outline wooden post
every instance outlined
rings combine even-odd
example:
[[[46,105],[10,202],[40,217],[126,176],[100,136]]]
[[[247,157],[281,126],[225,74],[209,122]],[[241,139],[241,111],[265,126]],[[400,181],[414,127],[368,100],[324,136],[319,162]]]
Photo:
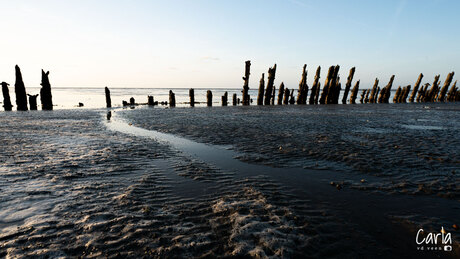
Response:
[[[5,82],[2,82],[1,85],[2,85],[3,101],[3,106],[5,111],[11,111],[12,109],[11,99],[10,98],[8,86],[9,84]]]
[[[359,89],[359,85],[360,81],[358,80],[355,84],[355,85],[352,90],[350,97],[349,103],[351,104],[355,104],[356,99],[358,94]]]
[[[316,97],[319,92],[319,83],[321,67],[319,66],[318,65],[315,76],[313,85],[311,91],[310,97],[309,99],[309,103],[310,105],[315,104],[315,99],[317,99],[317,97]]]
[[[25,111],[28,110],[27,101],[27,97],[25,88],[20,69],[17,64],[15,67],[16,77],[15,87],[16,99],[17,110]]]
[[[257,105],[263,105],[264,93],[265,82],[264,81],[264,73],[262,73],[262,76],[259,83],[259,86],[257,100]]]
[[[407,101],[408,96],[411,89],[411,85],[407,85],[409,86],[406,86],[404,93],[403,97],[402,95],[402,99],[401,101],[402,103],[406,103]]]
[[[268,78],[267,87],[265,93],[264,101],[264,105],[270,105],[272,90],[273,92],[273,87],[275,78],[276,70],[276,64],[271,68],[269,68],[268,73]]]
[[[383,101],[385,103],[389,103],[389,97],[390,99],[392,85],[395,77],[393,74],[392,77],[391,77],[389,82],[385,88],[385,93]]]
[[[30,110],[37,110],[37,100],[38,94],[34,95],[27,94],[29,97],[29,102]]]
[[[154,97],[152,96],[148,96],[148,103],[146,103],[150,106],[154,106],[155,105],[154,101]]]
[[[135,105],[135,100],[132,96],[130,99],[130,105]]]
[[[51,86],[49,80],[49,72],[48,70],[45,74],[44,70],[42,70],[42,80],[41,85],[42,87],[40,91],[40,97],[42,106],[42,110],[53,110],[53,104],[52,99]]]
[[[237,105],[237,95],[235,92],[233,95],[233,103],[232,101],[234,107],[235,106]]]
[[[250,103],[248,92],[249,90],[249,83],[250,69],[251,63],[249,60],[245,62],[245,75],[243,78],[244,82],[242,96],[242,104],[245,105],[249,105]]]
[[[374,103],[378,102],[377,101],[377,98],[381,89],[380,87],[377,87],[377,90],[374,97]]]
[[[401,93],[402,89],[401,90],[401,86],[399,86],[395,94],[393,99],[393,103],[398,103],[399,101],[399,97]]]
[[[421,72],[415,84],[411,95],[409,99],[409,102],[414,102],[418,90],[422,79],[423,78],[423,74]]]
[[[288,88],[286,88],[284,92],[284,95],[283,104],[286,105],[289,103],[290,92]]]
[[[440,75],[436,75],[432,86],[428,91],[429,92],[425,93],[424,102],[433,102],[437,93],[439,89],[439,81]]]
[[[276,86],[273,86],[273,91],[271,95],[271,105],[274,105],[275,96],[276,90]]]
[[[107,86],[106,88],[105,86],[105,92],[106,102],[106,106],[107,108],[111,108],[112,107],[111,104],[111,100],[110,91]],[[42,100],[42,104],[43,106],[43,102]]]
[[[456,84],[457,84],[457,80],[456,80],[450,89],[447,95],[447,101],[451,102],[454,101],[454,98],[456,94],[457,89]]]
[[[364,103],[365,93],[366,95],[366,89],[363,89],[361,94],[360,103]]]
[[[344,93],[342,100],[342,104],[346,104],[347,103],[347,99],[349,91],[350,91],[352,85],[352,81],[354,76],[355,71],[355,67],[352,67],[349,72],[349,76],[348,76],[345,88]]]
[[[364,101],[364,103],[367,103],[365,104],[369,103],[369,101],[370,89],[367,89],[366,94]]]
[[[300,79],[298,92],[297,99],[297,104],[299,105],[306,104],[306,101],[308,93],[307,77],[307,73],[306,69],[307,65],[305,64],[304,63],[303,70],[301,80]]]
[[[222,106],[227,106],[228,99],[228,95],[227,90],[222,97]]]
[[[194,89],[192,88],[190,88],[189,91],[190,107],[194,107],[195,105]]]
[[[169,92],[169,106],[171,107],[175,107],[176,105],[175,95],[171,89]]]
[[[295,104],[294,90],[293,88],[290,92],[290,97],[289,104],[293,105],[294,104]]]
[[[340,66],[338,65],[337,64],[334,68],[332,79],[329,83],[329,87],[328,92],[326,98],[326,104],[334,104],[336,93],[337,95],[339,79],[338,74]]]
[[[330,66],[328,72],[324,87],[320,98],[319,101],[320,104],[325,104],[326,102],[327,97],[331,81],[335,70],[335,66]]]
[[[452,81],[454,74],[454,72],[452,72],[448,74],[443,87],[442,88],[439,95],[437,99],[438,102],[445,102],[445,99],[447,91]]]
[[[379,81],[378,78],[376,78],[371,92],[369,101],[370,103],[374,103],[375,101],[376,94],[374,93],[376,93]]]
[[[279,89],[277,103],[278,105],[282,105],[283,101],[284,91],[285,93],[284,89],[285,87],[283,82],[282,82]]]
[[[314,104],[318,104],[320,96],[321,84],[322,83],[318,83],[318,87],[317,85],[314,101]]]
[[[425,94],[427,89],[430,84],[428,83],[425,84],[425,85],[421,87],[418,93],[416,101],[419,102],[424,102]]]
[[[212,106],[212,99],[213,97],[212,92],[211,90],[207,90],[207,96],[206,94],[207,100],[207,106],[210,107]]]

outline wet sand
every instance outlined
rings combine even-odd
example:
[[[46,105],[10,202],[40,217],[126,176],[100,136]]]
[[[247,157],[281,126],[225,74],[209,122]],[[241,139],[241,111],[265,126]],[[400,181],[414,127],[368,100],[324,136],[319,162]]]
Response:
[[[459,255],[459,234],[451,227],[460,213],[458,175],[452,171],[458,170],[458,106],[447,105],[429,108],[418,106],[410,110],[387,108],[364,109],[341,107],[233,107],[224,108],[114,110],[112,120],[107,123],[104,110],[1,113],[2,132],[0,180],[0,256],[21,257],[35,256],[136,257],[230,257],[234,256],[287,257],[362,257],[443,256],[454,257]],[[439,231],[440,225],[453,235],[454,253],[416,252],[415,233],[421,227],[428,231]],[[409,152],[416,144],[422,155],[415,165],[419,170],[412,172],[410,163],[396,163],[393,158],[405,155],[409,160],[417,156]],[[384,118],[373,120],[377,113],[389,116],[397,111],[405,115],[392,115],[408,126],[389,125]],[[428,192],[411,187],[421,182],[435,191]],[[349,159],[338,159],[344,152],[341,147],[351,148]],[[417,144],[408,141],[407,131],[422,140]],[[449,159],[423,159],[428,151],[436,158],[451,154]],[[411,129],[409,125],[439,127],[443,129]],[[399,142],[398,156],[393,154],[392,143]],[[364,138],[368,142],[346,139],[348,135]],[[428,149],[432,141],[439,142],[438,147]],[[375,145],[376,136],[387,142]],[[330,181],[344,187],[339,191]],[[384,165],[375,162],[378,156]],[[368,164],[363,171],[364,159]],[[434,110],[431,116],[424,113]],[[383,130],[392,130],[390,135]]]

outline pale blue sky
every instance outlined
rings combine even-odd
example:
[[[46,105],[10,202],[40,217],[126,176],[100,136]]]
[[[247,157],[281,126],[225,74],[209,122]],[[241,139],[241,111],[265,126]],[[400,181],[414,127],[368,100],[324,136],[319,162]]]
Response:
[[[0,38],[0,80],[14,84],[14,64],[20,64],[26,86],[39,86],[41,67],[51,71],[50,79],[53,86],[166,87],[201,87],[208,88],[219,87],[238,88],[243,85],[244,60],[252,60],[250,88],[257,88],[261,74],[274,64],[278,63],[276,86],[283,81],[288,88],[297,88],[303,64],[307,64],[310,86],[317,66],[322,65],[322,83],[329,65],[341,64],[341,76],[344,81],[352,65],[357,67],[355,78],[360,79],[363,87],[370,87],[377,76],[384,85],[392,74],[396,75],[395,84],[413,84],[421,71],[425,74],[424,82],[432,82],[435,74],[440,74],[443,81],[447,73],[460,67],[460,39],[458,15],[460,8],[460,1],[452,0],[340,1],[279,0],[229,1],[201,1],[197,0],[169,1],[69,1],[0,1]]]

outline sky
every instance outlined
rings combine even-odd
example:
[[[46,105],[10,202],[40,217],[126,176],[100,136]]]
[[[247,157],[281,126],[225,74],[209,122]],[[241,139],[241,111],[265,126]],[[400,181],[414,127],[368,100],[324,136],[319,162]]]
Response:
[[[166,1],[118,0],[66,0],[29,0],[0,0],[0,80],[14,85],[14,65],[18,64],[21,68],[26,87],[39,87],[42,69],[49,70],[51,84],[55,87],[94,87],[235,88],[242,88],[245,60],[251,60],[250,88],[257,88],[262,73],[267,73],[268,68],[277,63],[276,86],[283,82],[289,88],[298,88],[303,64],[307,64],[309,85],[311,85],[317,66],[322,66],[321,81],[323,85],[328,66],[339,64],[342,81],[346,80],[350,68],[356,66],[355,80],[360,79],[362,88],[372,87],[375,77],[380,78],[380,85],[385,85],[394,73],[396,85],[413,85],[421,72],[425,75],[423,83],[432,82],[435,75],[440,74],[443,82],[448,73],[460,67],[460,22],[458,18],[460,1],[454,0],[352,0],[348,1],[272,0],[170,0]]]

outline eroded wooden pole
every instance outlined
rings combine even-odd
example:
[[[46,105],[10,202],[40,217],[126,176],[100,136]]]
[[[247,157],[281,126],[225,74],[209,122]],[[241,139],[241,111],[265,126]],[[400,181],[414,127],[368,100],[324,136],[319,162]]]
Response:
[[[42,87],[40,91],[40,97],[42,106],[42,110],[52,110],[53,108],[52,95],[51,90],[51,86],[49,80],[49,70],[45,73],[43,69],[42,70],[42,80],[41,85]]]
[[[106,106],[107,108],[111,108],[112,107],[111,104],[111,100],[110,91],[108,87],[105,87],[105,92],[106,102]],[[42,104],[43,106],[43,102],[42,100]]]
[[[369,102],[371,103],[375,103],[376,93],[378,86],[379,81],[378,78],[376,78],[371,92]]]
[[[275,77],[276,71],[276,64],[271,68],[269,68],[268,73],[268,80],[266,89],[265,94],[264,101],[264,105],[270,105],[271,97],[273,89]]]
[[[304,63],[301,79],[299,83],[299,86],[297,98],[297,104],[299,105],[306,104],[306,101],[308,93],[307,77],[307,73],[306,69],[307,65],[305,64]]]
[[[175,95],[171,89],[169,92],[169,106],[171,107],[175,107],[176,105]]]
[[[409,99],[409,102],[414,102],[415,98],[420,86],[422,78],[423,78],[423,74],[421,72],[415,84],[411,95]]]
[[[359,91],[359,87],[360,81],[359,79],[355,84],[355,85],[352,90],[350,97],[349,103],[351,104],[355,104],[357,102],[355,102]]]
[[[285,87],[283,82],[282,82],[279,89],[277,104],[280,105],[282,105],[284,93],[285,92],[284,89]]]
[[[192,88],[190,89],[189,90],[189,96],[190,102],[190,106],[193,107],[195,106],[195,102],[194,89]]]
[[[309,99],[309,103],[310,105],[315,104],[315,98],[317,101],[317,94],[319,94],[319,83],[321,67],[319,66],[318,65],[315,76],[313,85],[311,90],[311,94]]]
[[[211,90],[207,90],[207,96],[206,94],[207,100],[207,106],[210,107],[212,106],[212,99],[213,97],[212,92]]]
[[[12,109],[12,105],[10,97],[9,92],[8,86],[9,84],[5,82],[2,82],[1,85],[2,85],[3,101],[3,106],[5,111],[11,111]]]
[[[249,83],[250,69],[251,63],[249,60],[245,62],[245,75],[243,78],[244,82],[242,96],[242,104],[245,105],[249,105],[250,103],[248,92],[249,90]]]
[[[262,76],[259,83],[259,86],[257,100],[257,105],[263,105],[264,97],[264,92],[265,84],[264,77],[264,73],[262,73]]]
[[[344,94],[342,98],[342,104],[346,104],[347,102],[347,98],[352,85],[352,81],[354,76],[355,71],[355,67],[352,67],[349,72],[349,76],[348,76],[344,91]]]
[[[25,88],[20,69],[18,65],[15,66],[16,77],[15,88],[16,100],[17,110],[24,111],[28,110],[27,99],[26,91]]]
[[[453,79],[454,73],[455,72],[452,72],[448,74],[443,87],[442,88],[437,99],[438,102],[445,102],[446,96],[447,91]]]

